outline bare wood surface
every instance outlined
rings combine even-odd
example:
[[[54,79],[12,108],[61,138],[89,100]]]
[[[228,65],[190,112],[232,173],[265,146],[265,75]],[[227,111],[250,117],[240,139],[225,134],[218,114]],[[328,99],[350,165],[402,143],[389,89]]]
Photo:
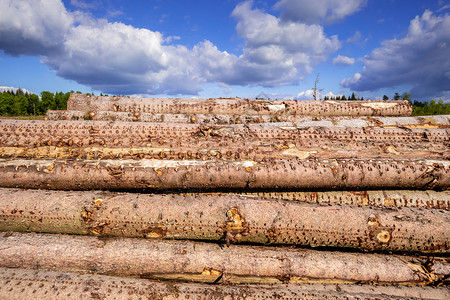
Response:
[[[233,282],[257,282],[264,278],[268,279],[273,278],[286,283],[293,283],[305,280],[316,280],[333,283],[384,283],[410,285],[446,284],[450,274],[434,273],[433,268],[442,270],[449,269],[447,260],[427,260],[416,257],[389,255],[352,253],[252,246],[236,246],[222,247],[216,244],[181,241],[163,241],[128,238],[101,238],[85,236],[5,232],[0,234],[0,267],[48,270],[56,270],[64,272],[94,273],[117,276],[136,276],[146,278],[213,282],[224,278]]]
[[[270,159],[258,161],[248,160],[156,160],[152,159],[130,160],[20,160],[0,159],[0,187],[10,187],[73,190],[113,189],[183,190],[196,189],[209,190],[232,189],[236,190],[293,189],[313,190],[322,189],[340,190],[345,189],[448,189],[450,185],[450,163],[446,161],[431,160],[357,159],[334,159],[330,160],[310,159]]]
[[[446,299],[450,298],[450,293],[447,288],[407,286],[382,286],[360,285],[330,284],[289,284],[269,285],[265,284],[255,285],[224,285],[222,280],[215,285],[192,283],[152,281],[147,279],[129,278],[112,276],[85,274],[67,273],[41,270],[37,271],[32,270],[5,268],[0,268],[0,292],[2,299],[42,299],[46,298],[57,299],[82,299],[87,298],[110,299],[193,299],[270,299],[280,297],[294,299],[298,298],[305,299],[340,299],[344,298],[361,299]]]
[[[67,110],[95,111],[117,111],[137,113],[163,113],[186,114],[192,113],[205,114],[211,113],[220,114],[261,115],[279,114],[302,115],[342,115],[357,116],[361,115],[390,116],[409,116],[412,112],[412,104],[405,100],[396,101],[331,101],[308,101],[286,100],[253,100],[237,98],[188,99],[162,98],[135,98],[116,96],[93,96],[81,94],[71,94],[68,100],[67,106]]]
[[[445,210],[409,208],[388,208],[331,204],[327,205],[301,202],[259,198],[232,194],[192,194],[180,195],[113,193],[109,192],[77,192],[7,189],[0,189],[0,231],[31,231],[38,232],[152,238],[206,240],[224,243],[280,244],[291,245],[359,248],[365,250],[389,250],[393,251],[445,253],[450,252],[450,235],[446,227],[450,222],[450,212]]]

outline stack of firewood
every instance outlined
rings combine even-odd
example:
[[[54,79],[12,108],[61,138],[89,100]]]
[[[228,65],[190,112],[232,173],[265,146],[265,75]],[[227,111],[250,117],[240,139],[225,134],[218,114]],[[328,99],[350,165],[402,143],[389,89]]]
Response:
[[[406,101],[275,101],[221,98],[217,99],[142,99],[123,97],[100,97],[72,93],[66,111],[48,111],[46,121],[0,120],[0,298],[159,298],[225,298],[234,299],[249,298],[332,299],[339,298],[450,299],[450,230],[450,116],[411,117],[411,105]]]

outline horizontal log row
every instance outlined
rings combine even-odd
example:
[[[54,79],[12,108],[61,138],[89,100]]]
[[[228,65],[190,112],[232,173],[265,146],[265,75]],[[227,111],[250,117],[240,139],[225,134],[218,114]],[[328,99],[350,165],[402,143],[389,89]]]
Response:
[[[273,159],[260,161],[242,160],[229,161],[223,160],[156,160],[152,159],[132,160],[16,160],[0,159],[0,187],[10,187],[69,190],[114,189],[182,190],[197,189],[207,190],[222,189],[240,190],[283,189],[331,189],[335,190],[364,189],[448,189],[450,185],[450,165],[448,161],[427,160],[361,159],[334,159],[330,160],[308,159],[279,160]]]
[[[147,279],[127,278],[112,276],[57,272],[53,271],[0,268],[0,293],[3,299],[77,299],[91,298],[104,299],[193,299],[274,299],[278,298],[293,299],[340,299],[344,298],[359,299],[411,299],[415,300],[422,299],[440,299],[445,300],[450,298],[450,291],[446,288],[407,286],[378,286],[334,284],[304,284],[270,285],[266,284],[252,285],[225,285],[221,284],[213,285],[194,283],[169,282],[151,281]],[[224,283],[224,277],[217,283]]]
[[[195,195],[163,195],[98,192],[70,192],[56,191],[0,189],[0,231],[26,231],[69,234],[174,239],[205,240],[226,243],[242,243],[356,248],[370,251],[381,250],[416,252],[450,253],[450,237],[447,226],[450,222],[450,212],[444,210],[408,208],[384,208],[330,204],[325,206],[319,204],[249,197],[238,195],[199,194]]]
[[[369,158],[377,157],[384,158],[390,157],[447,159],[450,155],[450,140],[449,129],[411,129],[393,128],[389,129],[349,128],[329,128],[313,127],[301,129],[294,127],[252,125],[246,126],[239,125],[204,127],[193,124],[110,123],[106,122],[45,122],[12,121],[0,123],[0,132],[3,128],[0,140],[0,157],[43,158],[53,158],[112,159],[116,158],[137,159],[141,158],[168,159],[185,159],[220,158],[231,159],[294,158],[348,158],[352,157]]]
[[[12,146],[0,147],[0,158],[55,159],[146,159],[183,160],[209,160],[213,159],[222,160],[237,160],[241,159],[252,160],[277,159],[304,159],[308,158],[315,159],[348,159],[357,157],[361,159],[386,158],[396,159],[400,158],[409,159],[425,159],[448,160],[450,156],[450,149],[416,148],[407,144],[403,146],[384,145],[372,148],[365,144],[361,150],[361,145],[349,144],[342,146],[336,144],[319,147],[318,145],[298,146],[291,144],[272,143],[264,145],[254,145],[250,142],[230,144],[223,148],[219,148],[217,144],[211,143],[198,145],[179,141],[175,147],[167,143],[162,145],[129,147],[125,146],[109,147],[92,145],[52,146],[44,146],[16,147]]]
[[[46,113],[46,120],[73,120],[84,121],[88,120],[103,121],[141,122],[164,123],[187,123],[208,125],[217,124],[244,124],[265,123],[294,122],[296,126],[306,127],[311,126],[336,127],[383,127],[402,126],[410,128],[446,128],[450,127],[450,115],[444,115],[417,117],[348,117],[342,116],[322,117],[298,115],[236,115],[214,114],[163,114],[141,113],[106,111],[81,111],[59,110],[48,110]]]
[[[244,159],[251,160],[276,159],[304,159],[308,158],[331,159],[342,159],[358,157],[360,159],[382,158],[429,159],[446,160],[450,159],[450,149],[414,149],[414,147],[405,147],[388,145],[383,147],[376,147],[369,149],[368,145],[364,145],[364,149],[348,143],[346,148],[337,145],[299,147],[292,144],[286,145],[278,144],[258,145],[251,147],[253,143],[236,143],[223,149],[218,149],[215,144],[203,145],[193,145],[188,142],[184,143],[179,142],[176,149],[170,147],[174,145],[156,145],[156,147],[110,147],[90,145],[80,147],[76,145],[64,146],[0,147],[0,158],[53,159],[85,159],[89,160],[98,159],[141,159],[190,160],[195,159],[200,160],[211,159],[234,160]],[[247,145],[247,149],[243,148]]]
[[[330,281],[334,283],[362,283],[420,285],[447,283],[450,273],[450,266],[446,259],[432,260],[425,258],[391,255],[330,252],[297,249],[231,245],[223,247],[216,244],[185,241],[166,241],[124,238],[102,238],[85,236],[6,232],[0,234],[0,267],[48,270],[57,270],[61,272],[71,272],[94,273],[116,276],[129,276],[153,279],[174,279],[216,282],[222,279],[237,277],[249,283],[259,281],[263,278],[274,278],[286,283],[302,282],[304,280]]]
[[[0,129],[3,144],[8,143],[11,138],[20,137],[23,141],[22,145],[37,143],[36,138],[48,138],[95,138],[104,139],[108,138],[137,140],[141,142],[148,142],[152,139],[182,139],[186,138],[193,139],[198,138],[219,139],[223,141],[229,139],[234,141],[258,139],[267,140],[281,139],[296,140],[312,140],[317,141],[327,139],[334,139],[346,141],[375,142],[401,142],[405,143],[424,142],[450,143],[450,129],[430,129],[390,128],[364,128],[340,127],[330,128],[317,126],[299,127],[292,123],[236,125],[219,125],[207,126],[196,124],[173,124],[159,123],[87,121],[83,122],[75,121],[45,121],[13,120],[0,120]]]
[[[429,191],[411,190],[382,190],[370,191],[354,191],[302,192],[241,192],[240,194],[250,197],[260,197],[270,199],[275,199],[313,203],[324,204],[356,205],[361,206],[394,207],[409,207],[435,209],[450,210],[450,191],[440,191],[440,192],[428,190]],[[184,195],[182,192],[177,195]]]
[[[219,114],[260,115],[282,114],[295,115],[317,115],[321,116],[334,115],[342,116],[340,115],[357,116],[361,115],[372,116],[410,116],[412,112],[412,105],[407,101],[317,101],[276,100],[272,101],[264,100],[254,100],[235,98],[189,99],[159,98],[135,98],[115,96],[95,96],[80,94],[71,94],[68,100],[67,106],[67,110],[93,111],[113,111],[139,113],[161,113],[188,114],[192,113],[201,114],[208,114],[212,113]]]

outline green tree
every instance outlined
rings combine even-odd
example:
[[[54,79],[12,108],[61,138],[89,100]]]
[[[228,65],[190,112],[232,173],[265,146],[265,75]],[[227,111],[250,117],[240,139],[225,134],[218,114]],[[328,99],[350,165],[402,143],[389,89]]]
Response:
[[[414,101],[413,106],[413,116],[437,115],[446,114],[450,114],[450,104],[446,104],[441,100],[440,99],[437,103],[434,99],[429,102],[424,102]]]
[[[399,93],[396,92],[394,95],[393,99],[396,100],[400,100],[401,97]]]
[[[39,96],[35,94],[30,94],[32,95],[29,95],[28,105],[27,114],[30,115],[35,115],[39,114]]]
[[[387,95],[383,95],[383,100],[389,100],[389,97]]]
[[[23,115],[27,115],[28,101],[27,97],[22,93],[17,93],[15,97],[14,98],[13,111],[12,109],[11,115],[18,116]]]
[[[39,114],[45,114],[48,109],[54,110],[57,109],[57,106],[54,95],[53,93],[47,91],[43,91],[42,93],[41,91],[41,99],[39,107]]]
[[[409,93],[406,92],[401,95],[402,100],[406,100],[410,102],[411,102],[411,96],[413,96]]]

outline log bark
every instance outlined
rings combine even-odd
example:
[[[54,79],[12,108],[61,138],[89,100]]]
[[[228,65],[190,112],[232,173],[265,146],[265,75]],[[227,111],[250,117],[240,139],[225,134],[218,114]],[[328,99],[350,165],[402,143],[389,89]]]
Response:
[[[142,158],[162,158],[173,159],[213,157],[228,158],[260,159],[265,157],[280,158],[348,158],[352,157],[367,158],[398,158],[425,158],[446,159],[450,157],[450,129],[371,128],[345,127],[328,128],[322,127],[296,127],[291,124],[273,125],[267,124],[208,126],[203,126],[196,124],[167,124],[110,122],[44,121],[22,121],[2,120],[0,124],[0,157],[45,158],[81,158],[85,159]]]
[[[351,117],[345,116],[328,116],[319,117],[315,116],[293,115],[243,115],[209,114],[168,114],[139,113],[106,111],[88,111],[54,110],[48,110],[46,113],[46,120],[57,120],[84,121],[88,120],[103,121],[140,122],[165,123],[174,123],[195,124],[212,125],[268,123],[293,122],[298,126],[306,127],[311,126],[336,127],[384,127],[401,126],[409,128],[450,128],[450,115],[440,115],[417,117],[374,117],[358,116]]]
[[[370,189],[439,189],[444,190],[450,188],[450,163],[446,161],[429,160],[359,159],[335,159],[331,160],[309,159],[270,159],[258,161],[248,160],[155,160],[151,159],[131,160],[10,160],[0,159],[0,187],[9,187],[72,190],[111,189],[184,190],[194,189],[209,190],[260,190],[275,189],[294,190],[299,189],[308,190],[329,189],[333,190]]]
[[[117,276],[136,276],[153,279],[181,279],[193,281],[205,281],[214,282],[221,279],[239,278],[242,282],[257,282],[263,278],[274,278],[286,283],[300,282],[305,279],[337,283],[384,283],[409,285],[446,284],[450,274],[436,274],[431,272],[432,268],[448,269],[448,263],[445,259],[433,260],[405,256],[335,252],[326,252],[287,248],[276,248],[232,245],[228,247],[222,247],[216,244],[181,241],[162,241],[138,239],[112,238],[50,234],[28,234],[7,232],[0,234],[0,267],[48,270],[56,270],[64,272],[94,273]]]
[[[280,297],[294,299],[340,299],[344,298],[361,299],[411,299],[415,300],[422,299],[450,299],[450,292],[446,287],[388,286],[329,284],[304,284],[270,285],[266,284],[252,285],[225,285],[221,284],[213,285],[193,283],[151,281],[146,279],[130,278],[112,276],[85,274],[67,273],[41,270],[37,271],[21,269],[0,268],[0,293],[3,299],[82,299],[86,298],[103,299],[192,299],[274,299]]]
[[[277,114],[327,116],[337,115],[358,116],[410,116],[412,112],[412,105],[407,101],[402,100],[398,101],[317,101],[277,100],[272,101],[264,100],[254,100],[235,98],[193,99],[147,98],[136,98],[113,96],[94,96],[79,94],[71,94],[68,101],[67,106],[67,110],[96,111],[116,111],[123,112],[142,113],[207,114],[213,113],[218,114],[261,115],[273,115]]]
[[[367,191],[354,191],[302,192],[243,192],[240,194],[250,197],[260,197],[270,199],[275,199],[313,203],[317,203],[322,205],[327,204],[353,205],[362,206],[391,207],[429,208],[435,209],[450,210],[450,191],[443,191],[439,192],[430,190],[426,191],[414,190],[381,190],[375,191],[369,190]]]
[[[450,236],[446,225],[450,223],[450,212],[444,210],[409,208],[387,208],[331,204],[327,205],[292,201],[279,200],[228,194],[198,194],[176,195],[141,194],[101,192],[74,192],[31,190],[0,189],[0,231],[27,231],[70,234],[175,239],[205,240],[226,243],[242,243],[356,248],[368,251],[381,250],[412,252],[450,253]]]

